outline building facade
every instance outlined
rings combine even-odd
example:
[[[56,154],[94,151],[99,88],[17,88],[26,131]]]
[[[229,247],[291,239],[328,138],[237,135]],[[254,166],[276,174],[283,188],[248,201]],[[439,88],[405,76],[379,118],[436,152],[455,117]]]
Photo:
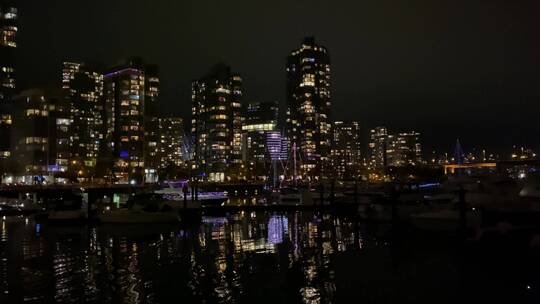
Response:
[[[97,163],[100,146],[103,140],[103,113],[104,109],[103,90],[103,75],[95,68],[84,63],[72,62],[64,62],[62,72],[62,88],[66,101],[69,105],[70,121],[70,151],[71,157],[69,169],[70,174],[76,174],[82,179],[90,179],[95,177],[95,170]]]
[[[369,167],[373,169],[384,169],[387,165],[386,149],[388,133],[386,127],[377,127],[370,130],[370,140],[368,145],[370,156]]]
[[[342,180],[357,178],[359,166],[361,161],[360,127],[357,121],[335,121],[332,130],[333,137],[331,153],[331,157],[332,169],[335,177]]]
[[[387,151],[386,149],[387,166],[391,166],[398,167],[410,165],[418,165],[422,163],[422,152],[420,140],[420,133],[412,131],[412,132],[401,133],[394,135],[389,135],[387,139]]]
[[[266,179],[269,174],[270,160],[267,142],[267,133],[277,130],[278,114],[278,104],[275,102],[265,102],[261,103],[249,103],[245,109],[244,116],[244,123],[242,127],[243,133],[243,160],[248,172],[248,178],[253,179]]]
[[[158,67],[155,65],[147,65],[144,67],[145,73],[145,88],[144,111],[144,146],[145,182],[158,182],[158,169],[160,165],[159,151],[160,133],[160,125],[158,109],[158,102],[160,87],[160,83]]]
[[[287,136],[290,140],[292,148],[299,152],[301,160],[300,173],[303,178],[309,178],[324,177],[330,154],[331,136],[330,110],[331,106],[331,81],[330,58],[326,48],[315,43],[315,38],[306,36],[300,48],[291,52],[287,59]]]
[[[132,183],[141,182],[144,178],[145,135],[144,130],[144,106],[146,93],[145,88],[146,83],[144,65],[138,60],[129,60],[126,64],[112,69],[104,75],[104,96],[105,100],[104,111],[104,148],[101,153],[104,171],[103,176],[112,182],[121,183]]]
[[[237,178],[235,169],[241,166],[242,160],[242,110],[241,106],[242,94],[242,80],[239,75],[231,73],[230,67],[223,64],[216,64],[206,76],[192,83],[192,133],[195,137],[194,148],[194,162],[192,167],[194,174],[208,180],[219,182]]]
[[[410,165],[418,165],[423,162],[422,155],[422,150],[420,140],[420,133],[414,131],[395,134],[389,134],[385,127],[378,127],[370,131],[370,141],[369,146],[371,158],[370,159],[370,167],[373,169],[383,169],[390,166],[395,167],[400,167]]]
[[[159,119],[159,133],[158,154],[159,168],[162,169],[166,168],[170,165],[178,167],[182,166],[184,163],[183,159],[184,155],[184,134],[183,119],[179,117],[163,117]]]
[[[60,90],[36,89],[22,91],[15,99],[13,136],[15,140],[14,156],[11,161],[19,166],[9,182],[17,182],[29,184],[39,182],[60,182],[67,181],[71,178],[67,175],[70,156],[70,116],[69,107]]]
[[[16,88],[15,75],[15,53],[17,46],[17,42],[16,38],[18,29],[17,25],[18,15],[18,11],[16,7],[8,2],[3,0],[4,1],[0,1],[0,101],[6,101],[13,97]]]
[[[260,162],[265,163],[268,159],[268,151],[266,143],[266,133],[277,129],[278,111],[278,104],[274,102],[265,102],[261,103],[251,103],[246,107],[244,115],[244,123],[242,127],[244,141],[243,150],[243,160],[246,162]]]
[[[15,71],[15,54],[17,46],[17,42],[16,38],[18,29],[17,25],[18,15],[17,7],[9,1],[2,0],[0,3],[0,175],[12,170],[10,169],[10,160],[13,150],[14,138],[12,138],[13,110],[13,98],[16,90]]]

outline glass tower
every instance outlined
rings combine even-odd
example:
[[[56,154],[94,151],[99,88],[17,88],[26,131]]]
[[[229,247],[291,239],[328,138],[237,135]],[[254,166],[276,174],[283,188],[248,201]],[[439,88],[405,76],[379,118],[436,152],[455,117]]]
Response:
[[[239,177],[235,169],[240,168],[242,161],[242,110],[241,106],[242,94],[242,80],[239,75],[231,73],[230,67],[223,64],[216,64],[206,76],[192,83],[192,133],[195,137],[194,150],[194,162],[192,167],[201,178],[219,182]]]
[[[325,176],[325,168],[328,164],[331,143],[330,120],[331,96],[331,81],[330,58],[326,48],[315,43],[315,39],[307,36],[299,49],[292,51],[287,60],[287,136],[290,140],[291,146],[300,156],[300,176],[311,179]]]

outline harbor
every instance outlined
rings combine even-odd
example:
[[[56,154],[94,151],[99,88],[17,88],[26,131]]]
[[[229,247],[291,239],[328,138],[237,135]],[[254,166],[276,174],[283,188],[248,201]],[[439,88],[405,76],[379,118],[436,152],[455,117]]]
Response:
[[[524,248],[509,250],[506,243],[463,243],[452,236],[424,233],[407,226],[362,221],[357,218],[324,212],[302,211],[290,212],[241,212],[218,216],[202,216],[198,223],[141,225],[56,225],[26,217],[10,217],[0,225],[0,275],[0,302],[5,303],[29,302],[46,303],[73,301],[92,303],[114,302],[131,303],[173,303],[179,299],[193,303],[252,302],[270,303],[281,302],[340,302],[355,299],[376,303],[411,301],[447,303],[474,300],[497,303],[510,299],[523,303],[532,303],[537,296],[539,266],[531,251]]]
[[[223,188],[184,181],[170,181],[159,186],[75,187],[14,187],[1,189],[4,199],[0,232],[0,276],[0,302],[7,303],[26,301],[40,303],[72,300],[90,303],[114,302],[133,303],[169,303],[174,299],[206,303],[251,302],[272,303],[282,301],[313,303],[339,302],[354,298],[374,303],[394,302],[399,300],[427,302],[453,303],[472,299],[496,303],[504,299],[518,299],[520,303],[533,303],[540,289],[539,264],[536,259],[540,253],[540,211],[533,175],[526,183],[488,176],[481,177],[454,176],[440,182],[368,184],[360,182],[327,184],[267,191],[255,185],[227,185]]]

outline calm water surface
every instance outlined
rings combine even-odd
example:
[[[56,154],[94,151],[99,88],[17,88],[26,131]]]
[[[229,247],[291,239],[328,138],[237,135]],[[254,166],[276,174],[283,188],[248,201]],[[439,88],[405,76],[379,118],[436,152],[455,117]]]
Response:
[[[52,226],[25,218],[10,218],[0,223],[0,303],[455,303],[467,300],[511,301],[515,303],[537,303],[538,271],[530,256],[518,259],[510,253],[505,257],[497,247],[462,253],[454,241],[441,237],[418,238],[405,231],[391,232],[388,227],[366,225],[350,219],[324,214],[302,213],[243,213],[222,217],[203,217],[201,223],[186,226]]]

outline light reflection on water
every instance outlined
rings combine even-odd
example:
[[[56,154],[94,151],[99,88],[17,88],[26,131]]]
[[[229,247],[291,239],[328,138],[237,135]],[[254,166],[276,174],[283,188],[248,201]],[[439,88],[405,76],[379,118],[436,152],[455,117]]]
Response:
[[[284,214],[241,213],[225,217],[203,217],[201,224],[189,227],[55,226],[36,222],[31,219],[13,218],[0,224],[0,302],[68,303],[160,303],[181,299],[195,303],[203,302],[214,303],[247,302],[260,295],[256,289],[264,288],[264,293],[283,293],[283,297],[307,303],[330,302],[335,291],[331,257],[334,253],[358,249],[360,236],[357,228],[352,221],[331,216],[296,213]]]
[[[458,303],[463,299],[458,296],[474,293],[479,303],[493,303],[484,298],[491,292],[493,299],[499,299],[499,294],[508,295],[512,303],[526,303],[518,297],[527,297],[540,287],[539,266],[518,255],[512,257],[495,255],[502,249],[482,251],[479,259],[469,255],[465,260],[456,254],[455,243],[436,238],[414,237],[408,229],[397,237],[388,237],[387,230],[378,225],[361,224],[349,218],[327,214],[299,213],[262,213],[246,212],[222,217],[204,216],[199,224],[167,226],[53,226],[19,217],[0,222],[0,303],[279,303],[349,303],[350,298],[367,303]]]

